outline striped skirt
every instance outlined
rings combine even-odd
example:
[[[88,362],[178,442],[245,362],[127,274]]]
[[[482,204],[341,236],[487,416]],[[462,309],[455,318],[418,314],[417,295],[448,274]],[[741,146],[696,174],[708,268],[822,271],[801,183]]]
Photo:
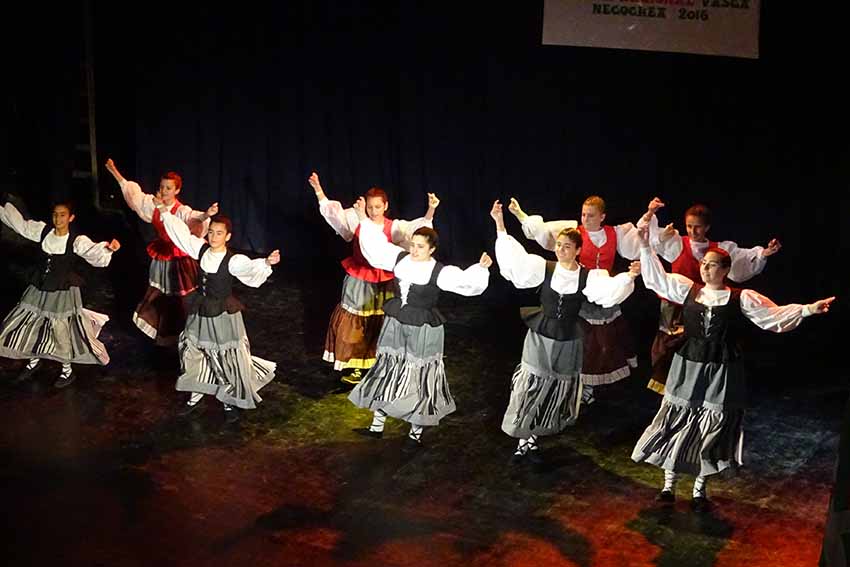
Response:
[[[79,287],[73,287],[67,290],[43,291],[31,285],[25,291],[20,301],[4,320],[0,332],[0,356],[17,359],[42,358],[64,363],[93,364],[106,365],[109,361],[109,356],[104,345],[97,338],[103,325],[109,320],[108,316],[83,308]]]
[[[212,395],[225,404],[244,409],[252,409],[263,399],[258,395],[259,390],[273,380],[277,364],[251,355],[249,342],[240,311],[232,314],[225,312],[215,317],[189,316],[184,332],[180,336],[179,348],[182,373],[176,384],[176,390]]]
[[[444,327],[404,325],[392,317],[385,317],[377,348],[377,360],[362,380],[350,393],[349,400],[357,406],[374,411],[380,409],[390,416],[418,425],[427,426],[437,425],[442,418],[455,411],[456,407],[450,392],[443,361]]]
[[[529,330],[525,338],[521,362],[513,374],[509,404],[502,421],[502,430],[510,436],[523,439],[536,435],[552,435],[560,432],[578,418],[582,386],[579,374],[582,362],[583,348],[582,340],[556,341]]]
[[[369,369],[375,362],[377,345],[383,322],[383,304],[392,297],[392,281],[377,283],[368,282],[346,275],[343,283],[341,300],[332,313],[325,340],[323,360],[333,363],[335,371],[347,368]]]

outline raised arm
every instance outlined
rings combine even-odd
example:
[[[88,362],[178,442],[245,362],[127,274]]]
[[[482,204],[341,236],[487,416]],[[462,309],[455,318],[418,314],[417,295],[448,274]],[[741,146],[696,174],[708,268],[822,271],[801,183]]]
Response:
[[[455,266],[446,266],[441,270],[436,283],[441,290],[452,292],[465,296],[477,296],[484,292],[488,286],[489,282],[489,268],[492,264],[492,260],[485,251],[480,258],[479,262],[463,270]]]
[[[106,169],[109,171],[119,184],[125,201],[130,208],[145,222],[151,222],[153,213],[155,206],[152,195],[144,193],[138,183],[126,180],[119,172],[112,159],[108,159],[106,163]]]
[[[73,247],[74,253],[84,259],[86,262],[95,267],[104,267],[108,266],[112,258],[112,254],[120,248],[120,243],[114,239],[109,242],[104,241],[95,243],[85,235],[80,235],[74,240]]]
[[[25,220],[21,214],[12,203],[7,202],[0,210],[0,221],[22,237],[35,242],[40,242],[42,233],[47,224],[41,221]]]
[[[640,271],[646,288],[650,289],[663,298],[675,303],[683,304],[694,282],[686,277],[678,274],[667,274],[653,249],[649,246],[648,233],[647,229],[642,229],[640,233],[642,238],[642,244],[640,258]]]
[[[541,215],[527,215],[521,208],[517,200],[512,197],[509,206],[509,210],[521,222],[523,232],[526,238],[535,240],[541,246],[547,250],[554,251],[558,233],[567,228],[578,228],[578,222],[574,220],[570,220],[544,221]]]
[[[743,290],[740,297],[741,311],[747,318],[761,329],[777,333],[787,332],[799,326],[803,319],[811,315],[822,314],[828,312],[829,308],[835,297],[820,300],[807,305],[793,304],[778,306],[770,299],[752,290]]]
[[[261,258],[251,259],[244,255],[240,254],[236,254],[232,256],[229,264],[229,273],[238,279],[244,284],[251,287],[260,287],[268,278],[272,272],[272,265],[277,264],[280,259],[280,255],[279,250],[275,250],[267,258]]]
[[[414,232],[421,227],[426,227],[433,228],[433,220],[434,214],[440,202],[439,198],[433,193],[428,193],[428,207],[425,216],[409,221],[397,219],[393,221],[391,232],[392,242],[404,248],[408,248]]]
[[[203,239],[192,234],[186,223],[169,212],[168,208],[160,202],[156,204],[159,210],[162,221],[167,233],[175,246],[193,258],[197,260],[202,246],[207,242]]]
[[[339,236],[341,236],[345,241],[350,242],[359,223],[358,217],[353,209],[344,209],[339,201],[332,201],[328,199],[323,190],[317,173],[313,172],[307,180],[313,189],[319,205],[320,214]]]
[[[766,247],[757,246],[752,248],[745,248],[739,247],[736,243],[729,241],[719,242],[719,246],[729,252],[732,260],[732,265],[728,277],[735,282],[744,282],[761,273],[766,266],[767,258],[778,252],[781,248],[780,242],[776,239],[772,239]]]
[[[543,282],[545,275],[546,260],[539,256],[527,253],[520,243],[508,234],[505,229],[501,202],[497,200],[493,205],[490,214],[496,224],[497,237],[495,247],[496,257],[501,275],[519,289],[532,288],[538,286]]]
[[[662,228],[659,225],[656,212],[666,205],[660,198],[654,197],[650,202],[645,213],[638,221],[636,225],[638,230],[648,227],[649,233],[649,240],[650,244],[660,256],[669,262],[674,262],[681,252],[682,241],[672,222]]]
[[[399,254],[405,250],[401,247],[387,241],[382,230],[378,225],[366,221],[365,206],[365,199],[361,196],[353,207],[361,222],[359,240],[361,252],[371,266],[390,271],[394,269]]]

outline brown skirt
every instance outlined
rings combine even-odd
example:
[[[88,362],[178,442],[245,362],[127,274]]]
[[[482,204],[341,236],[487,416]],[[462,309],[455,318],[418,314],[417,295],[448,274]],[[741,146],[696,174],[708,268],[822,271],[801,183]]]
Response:
[[[631,335],[627,324],[622,316],[618,316],[612,321],[600,324],[584,324],[584,348],[583,361],[581,373],[582,383],[594,386],[613,383],[631,375],[631,368],[637,367],[637,362],[632,345]]]

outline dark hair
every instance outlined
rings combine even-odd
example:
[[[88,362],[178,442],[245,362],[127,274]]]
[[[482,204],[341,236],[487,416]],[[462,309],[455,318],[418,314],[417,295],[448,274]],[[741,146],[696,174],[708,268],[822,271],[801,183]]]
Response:
[[[376,197],[380,197],[384,203],[388,203],[388,198],[387,194],[383,189],[376,187],[372,187],[367,191],[365,195],[365,199]]]
[[[413,236],[419,235],[425,237],[428,242],[429,246],[435,249],[438,247],[439,241],[438,233],[434,229],[427,227],[421,227],[413,233]]]
[[[213,223],[224,224],[227,233],[232,233],[232,222],[230,218],[222,214],[217,214],[210,218],[210,227]]]
[[[583,205],[596,207],[600,213],[600,214],[604,214],[606,211],[606,205],[605,201],[601,197],[594,195],[588,197],[584,200]]]
[[[174,171],[168,171],[161,176],[160,180],[173,180],[175,183],[176,189],[182,189],[182,177]]]
[[[706,206],[698,203],[693,205],[686,210],[685,215],[685,220],[689,216],[694,216],[700,218],[704,224],[709,225],[711,224],[711,213],[710,209]]]
[[[564,236],[570,240],[575,244],[576,248],[581,248],[583,241],[581,233],[578,229],[574,228],[565,228],[558,233],[558,237]]]
[[[713,248],[707,251],[706,250],[706,255],[710,252],[717,253],[720,257],[719,263],[721,267],[726,268],[731,268],[732,262],[731,255],[725,249],[719,248]]]
[[[51,208],[51,211],[55,210],[55,208],[61,206],[67,208],[70,214],[73,215],[75,212],[75,208],[74,203],[70,200],[59,200],[54,202]]]

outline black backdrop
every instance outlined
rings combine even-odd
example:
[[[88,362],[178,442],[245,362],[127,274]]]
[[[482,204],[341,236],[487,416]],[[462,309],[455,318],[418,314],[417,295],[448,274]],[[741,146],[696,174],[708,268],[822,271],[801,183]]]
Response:
[[[705,202],[716,211],[711,236],[750,246],[779,237],[786,247],[751,284],[781,303],[843,293],[848,239],[842,227],[848,208],[847,92],[840,85],[846,72],[839,32],[841,17],[814,6],[768,0],[763,10],[760,60],[615,50],[541,46],[542,3],[388,2],[297,2],[181,5],[156,1],[124,6],[93,2],[99,161],[113,157],[126,175],[152,190],[161,172],[174,168],[184,176],[183,200],[201,209],[214,200],[235,220],[234,246],[261,254],[280,247],[288,263],[335,263],[347,250],[320,217],[306,177],[318,170],[329,195],[347,204],[373,184],[389,192],[391,216],[411,218],[424,212],[427,190],[443,198],[435,223],[443,240],[442,259],[465,266],[493,247],[493,228],[487,213],[493,200],[517,196],[527,210],[553,218],[576,218],[585,195],[599,194],[609,202],[608,223],[636,220],[654,194],[669,202],[660,219],[680,223],[683,210],[695,201]],[[57,8],[19,7],[10,17],[8,74],[12,88],[4,92],[3,183],[26,200],[33,212],[46,212],[49,199],[68,191],[68,144],[78,128],[74,105],[80,85],[76,65],[81,53],[81,2],[68,2]],[[837,358],[839,325],[846,312],[838,302],[835,315],[793,346]],[[125,210],[113,180],[101,169],[100,206]],[[128,231],[139,233],[138,221],[126,214]]]

